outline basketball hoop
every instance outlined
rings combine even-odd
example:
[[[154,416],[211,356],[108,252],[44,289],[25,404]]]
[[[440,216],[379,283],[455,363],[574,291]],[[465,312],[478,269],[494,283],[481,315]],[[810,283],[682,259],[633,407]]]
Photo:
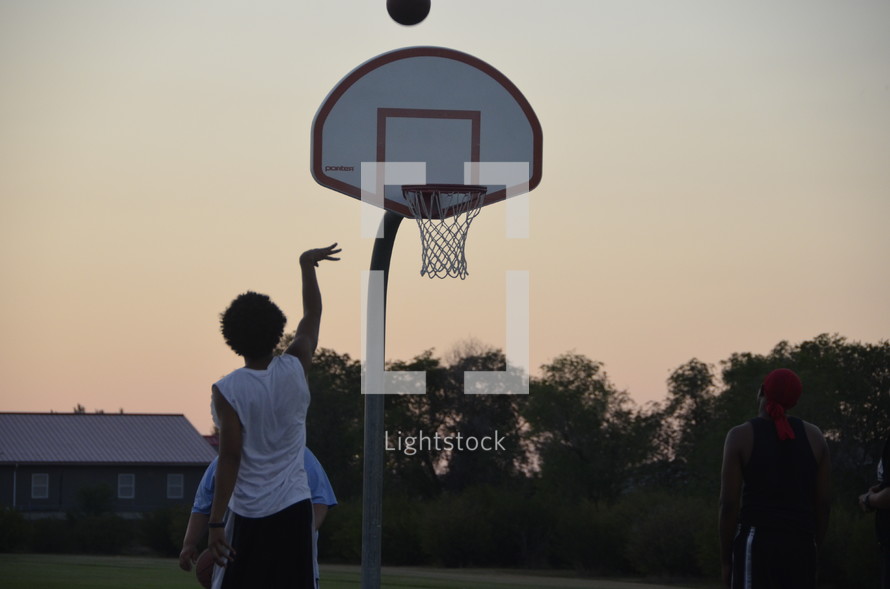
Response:
[[[421,233],[422,255],[421,275],[426,275],[431,278],[457,277],[464,279],[468,274],[465,253],[466,239],[470,225],[479,212],[487,190],[486,186],[446,184],[431,184],[429,185],[406,185],[402,187],[403,195],[411,212],[417,223]]]

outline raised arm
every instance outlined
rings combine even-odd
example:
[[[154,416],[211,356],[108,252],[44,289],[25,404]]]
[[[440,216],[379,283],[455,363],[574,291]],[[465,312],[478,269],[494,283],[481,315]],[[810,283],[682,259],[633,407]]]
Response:
[[[235,411],[216,386],[213,386],[212,402],[219,421],[220,435],[219,454],[213,500],[210,514],[208,546],[217,565],[224,566],[227,561],[234,558],[234,552],[225,537],[225,530],[217,525],[223,523],[230,498],[233,492],[240,464],[242,447],[242,432],[240,419]]]
[[[309,369],[313,355],[318,343],[322,306],[322,299],[315,269],[321,261],[326,260],[335,261],[340,259],[333,256],[341,251],[335,243],[328,247],[308,250],[300,256],[302,283],[303,316],[298,326],[294,340],[285,352],[296,357],[302,362],[305,372]]]

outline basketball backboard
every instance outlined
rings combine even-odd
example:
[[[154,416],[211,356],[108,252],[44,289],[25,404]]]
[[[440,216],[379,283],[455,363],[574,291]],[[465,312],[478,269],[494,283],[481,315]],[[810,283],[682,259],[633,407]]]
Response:
[[[488,64],[468,54],[441,47],[409,47],[385,53],[358,66],[334,87],[320,106],[313,121],[311,165],[313,177],[321,185],[411,218],[411,213],[402,194],[402,184],[480,184],[486,188],[483,206],[533,190],[539,184],[542,172],[542,132],[537,116],[521,92],[507,77]]]

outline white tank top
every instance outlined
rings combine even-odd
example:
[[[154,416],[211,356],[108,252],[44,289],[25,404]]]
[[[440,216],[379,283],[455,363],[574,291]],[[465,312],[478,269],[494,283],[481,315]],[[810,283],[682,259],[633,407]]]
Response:
[[[266,370],[243,368],[237,369],[217,382],[216,387],[237,413],[243,426],[242,456],[239,470],[229,507],[234,513],[253,518],[269,516],[311,496],[304,464],[305,437],[306,433],[305,422],[310,399],[310,393],[301,362],[295,356],[284,354],[274,358]]]

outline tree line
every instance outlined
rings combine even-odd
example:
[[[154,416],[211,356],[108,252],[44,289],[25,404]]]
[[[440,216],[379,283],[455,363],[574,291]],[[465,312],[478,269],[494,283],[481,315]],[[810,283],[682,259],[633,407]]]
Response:
[[[723,442],[728,429],[756,415],[756,394],[765,375],[774,368],[787,367],[801,375],[805,394],[791,413],[821,427],[831,449],[835,509],[821,564],[824,583],[851,583],[877,566],[871,520],[856,511],[856,497],[872,483],[882,442],[890,433],[890,342],[858,343],[837,335],[824,334],[799,344],[780,342],[768,354],[736,353],[714,366],[693,358],[669,373],[666,399],[641,406],[611,382],[603,364],[577,353],[561,354],[530,377],[530,395],[464,395],[462,378],[466,371],[505,370],[504,353],[475,343],[464,344],[443,359],[429,349],[409,361],[391,361],[386,370],[424,371],[428,382],[426,395],[386,395],[385,424],[389,436],[433,435],[481,439],[496,432],[505,441],[495,452],[428,443],[407,454],[390,441],[385,456],[383,558],[386,563],[466,566],[563,567],[598,574],[710,577],[718,575],[716,516]],[[325,525],[319,550],[329,560],[356,561],[360,553],[363,409],[360,362],[345,354],[322,348],[314,358],[309,382],[312,395],[306,441],[324,465],[340,501]]]
[[[792,414],[818,425],[825,434],[832,456],[833,506],[828,535],[820,555],[820,585],[828,587],[873,587],[879,570],[872,516],[859,513],[856,497],[872,484],[883,441],[890,435],[890,342],[861,343],[827,333],[797,344],[779,342],[768,354],[736,353],[714,366],[693,358],[670,372],[663,401],[640,405],[611,382],[603,364],[575,352],[557,356],[529,378],[529,395],[464,395],[465,372],[505,370],[504,352],[472,342],[458,346],[443,358],[430,349],[407,361],[390,361],[387,371],[425,371],[427,394],[385,396],[385,427],[390,437],[384,470],[383,561],[389,565],[482,566],[573,569],[582,574],[718,580],[717,501],[724,436],[730,428],[755,416],[757,391],[765,375],[777,367],[791,368],[801,376],[805,392]],[[307,444],[323,464],[339,500],[321,530],[319,547],[321,562],[360,562],[363,431],[362,367],[360,361],[330,349],[317,351],[309,377],[312,399],[307,422]],[[79,510],[64,520],[27,521],[11,510],[0,511],[0,550],[121,552],[135,541],[161,554],[177,555],[188,516],[188,506],[150,514],[140,522],[126,522],[110,514],[106,489],[83,489]],[[502,443],[493,449],[415,441],[412,453],[397,449],[396,439],[422,434],[429,438],[483,439],[496,433]],[[279,352],[290,342],[284,337]]]

